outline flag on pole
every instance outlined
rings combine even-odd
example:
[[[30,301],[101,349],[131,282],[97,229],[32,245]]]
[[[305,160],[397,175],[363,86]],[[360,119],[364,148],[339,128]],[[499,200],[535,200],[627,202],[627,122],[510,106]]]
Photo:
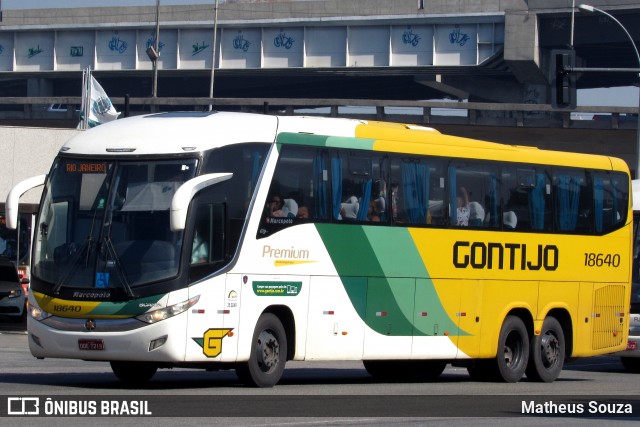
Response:
[[[88,129],[113,120],[117,119],[120,114],[116,110],[102,87],[91,74],[91,70],[88,69],[83,72],[83,96],[82,94],[83,103],[81,111],[81,122],[78,127],[82,129]]]

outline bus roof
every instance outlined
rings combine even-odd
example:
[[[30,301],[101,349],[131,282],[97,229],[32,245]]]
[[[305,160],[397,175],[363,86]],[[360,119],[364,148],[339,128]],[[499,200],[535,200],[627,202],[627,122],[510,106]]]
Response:
[[[77,154],[102,155],[125,155],[182,154],[202,151],[229,144],[246,141],[272,143],[277,129],[277,117],[262,115],[251,115],[251,123],[247,123],[247,116],[236,113],[206,112],[167,112],[126,118],[117,120],[95,127],[72,138],[62,147],[61,152]]]
[[[120,119],[91,129],[72,138],[62,147],[61,152],[72,154],[101,155],[155,155],[200,152],[225,145],[243,142],[283,143],[306,144],[313,140],[314,145],[335,146],[380,151],[413,153],[453,157],[465,157],[506,161],[558,165],[576,165],[600,169],[629,170],[622,160],[605,156],[560,152],[506,144],[501,144],[442,134],[432,128],[396,123],[350,119],[301,116],[276,116],[230,112],[167,112]]]
[[[358,120],[339,118],[320,118],[300,116],[275,116],[245,113],[221,112],[170,112],[131,117],[117,120],[95,127],[72,138],[62,147],[62,152],[74,154],[105,155],[120,155],[183,154],[187,152],[199,152],[226,145],[242,142],[255,142],[274,143],[277,132],[312,133],[324,133],[328,131],[330,135],[355,136],[355,127],[363,122]]]

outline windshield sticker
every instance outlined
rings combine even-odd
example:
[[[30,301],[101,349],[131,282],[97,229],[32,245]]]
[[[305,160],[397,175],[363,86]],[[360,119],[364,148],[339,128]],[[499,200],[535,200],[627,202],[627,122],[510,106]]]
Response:
[[[103,272],[97,272],[96,275],[95,284],[95,288],[107,288],[109,284],[109,273]]]
[[[302,286],[302,282],[275,282],[256,281],[252,282],[254,293],[259,296],[296,296],[300,293]]]

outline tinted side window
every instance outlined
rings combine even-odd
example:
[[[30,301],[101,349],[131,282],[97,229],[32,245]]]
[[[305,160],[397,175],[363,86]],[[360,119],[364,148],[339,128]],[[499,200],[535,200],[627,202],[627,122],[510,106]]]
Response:
[[[502,181],[501,201],[503,208],[501,219],[503,230],[536,231],[550,230],[553,224],[551,190],[550,181],[545,170],[534,165],[515,165],[503,168]]]
[[[227,193],[228,208],[230,217],[235,220],[244,222],[249,204],[251,199],[270,145],[266,144],[250,143],[252,144],[236,144],[209,151],[204,160],[202,173],[233,173],[231,180],[234,190]]]
[[[312,221],[327,221],[330,216],[330,204],[329,157],[326,149],[307,147],[283,146],[276,167],[261,221],[261,226],[258,232],[258,237],[263,237],[283,228],[292,225]]]
[[[379,223],[387,221],[388,199],[387,195],[386,158],[379,153],[355,150],[333,151],[331,158],[331,216],[334,221],[349,221]]]
[[[558,169],[554,169],[553,185],[553,189],[555,208],[555,215],[556,229],[561,232],[566,232],[589,233],[593,231],[594,216],[593,207],[593,195],[585,175],[585,171],[581,169]]]
[[[626,222],[627,210],[628,206],[626,201],[629,197],[629,182],[626,175],[615,172],[595,172],[593,175],[593,194],[595,230],[596,234],[605,233],[614,230]]]
[[[445,177],[443,162],[441,158],[415,157],[408,156],[394,157],[391,162],[391,216],[394,224],[403,225],[444,225],[446,215],[445,204]]]
[[[497,169],[489,163],[456,163],[450,165],[448,169],[449,189],[449,221],[452,226],[487,227],[497,227],[499,223],[499,214],[498,195],[499,183]]]

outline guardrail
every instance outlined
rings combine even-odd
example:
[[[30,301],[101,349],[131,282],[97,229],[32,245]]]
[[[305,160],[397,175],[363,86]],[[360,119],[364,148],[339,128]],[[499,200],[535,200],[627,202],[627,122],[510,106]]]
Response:
[[[473,126],[534,127],[604,129],[637,129],[638,107],[579,107],[575,110],[555,109],[547,104],[486,103],[466,102],[384,100],[349,99],[244,98],[240,98],[112,97],[111,102],[126,115],[134,115],[152,112],[184,110],[206,110],[210,108],[221,111],[234,110],[267,114],[296,115],[311,115],[379,120],[427,125],[436,124],[455,124]],[[77,110],[81,103],[81,97],[0,97],[0,123],[15,121],[28,126],[30,122],[60,120],[72,127],[77,120]],[[66,111],[53,111],[47,107],[58,104],[66,106]]]

